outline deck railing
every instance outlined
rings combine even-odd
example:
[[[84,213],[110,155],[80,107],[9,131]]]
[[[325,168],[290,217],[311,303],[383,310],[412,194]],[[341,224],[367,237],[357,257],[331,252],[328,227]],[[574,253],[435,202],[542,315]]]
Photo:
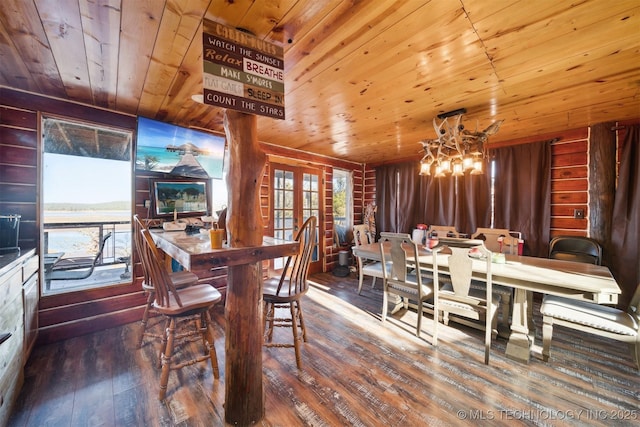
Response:
[[[81,257],[92,256],[97,253],[99,243],[105,234],[111,232],[112,236],[107,240],[101,258],[96,265],[103,265],[127,262],[131,254],[131,221],[101,221],[97,222],[57,223],[44,223],[44,241],[43,254],[59,252],[64,252],[66,257]]]

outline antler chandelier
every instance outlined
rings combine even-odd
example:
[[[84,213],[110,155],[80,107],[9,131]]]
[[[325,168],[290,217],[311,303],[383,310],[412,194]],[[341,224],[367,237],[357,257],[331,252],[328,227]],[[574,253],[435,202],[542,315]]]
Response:
[[[465,108],[437,115],[437,118],[441,120],[439,124],[434,117],[433,124],[437,137],[436,139],[428,139],[420,141],[425,153],[421,161],[420,175],[431,175],[433,169],[434,177],[441,177],[450,172],[454,176],[462,176],[466,170],[471,170],[470,174],[482,174],[484,160],[486,156],[485,143],[490,135],[497,133],[503,120],[496,121],[484,130],[478,131],[468,131],[462,123],[462,117],[466,110]]]

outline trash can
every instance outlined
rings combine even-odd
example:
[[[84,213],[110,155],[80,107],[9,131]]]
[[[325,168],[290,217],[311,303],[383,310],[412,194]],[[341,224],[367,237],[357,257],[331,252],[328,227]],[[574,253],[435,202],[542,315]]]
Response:
[[[342,266],[348,266],[349,264],[349,252],[345,250],[340,250],[339,253],[339,265]]]

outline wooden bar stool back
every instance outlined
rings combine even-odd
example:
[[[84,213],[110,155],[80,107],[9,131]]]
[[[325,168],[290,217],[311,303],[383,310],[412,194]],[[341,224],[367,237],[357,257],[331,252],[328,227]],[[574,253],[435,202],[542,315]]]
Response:
[[[163,338],[160,358],[162,369],[160,383],[159,399],[164,400],[167,390],[168,377],[171,370],[176,370],[195,363],[209,360],[213,371],[214,377],[219,379],[219,371],[216,352],[214,344],[214,333],[209,310],[222,299],[219,291],[209,284],[194,285],[180,289],[176,289],[167,272],[162,259],[150,233],[147,229],[142,229],[141,233],[143,237],[142,253],[150,269],[150,275],[155,291],[154,309],[166,318],[166,326]],[[205,348],[204,354],[188,360],[174,360],[174,343],[176,339],[181,339],[199,335]],[[192,322],[177,322],[184,318]],[[186,330],[175,333],[178,327]],[[189,327],[191,323],[195,324],[195,329]]]
[[[264,343],[265,347],[294,347],[295,353],[297,368],[301,369],[300,340],[306,341],[306,330],[301,305],[301,299],[308,289],[308,277],[309,267],[317,238],[317,218],[313,216],[307,219],[297,233],[295,240],[300,242],[299,253],[288,258],[281,277],[268,279],[263,283],[263,290],[265,333]],[[273,343],[273,335],[274,327],[292,327],[293,343]],[[277,317],[276,308],[289,308],[291,317]]]
[[[134,229],[134,244],[140,259],[143,271],[143,280],[141,285],[143,290],[147,295],[146,303],[141,322],[141,326],[138,341],[138,348],[142,346],[145,336],[161,339],[163,335],[155,334],[148,330],[148,322],[150,313],[153,309],[153,303],[155,299],[155,290],[151,278],[149,268],[144,261],[141,251],[144,245],[141,230],[146,228],[143,224],[138,215],[133,215]],[[198,276],[191,272],[187,271],[181,271],[177,272],[169,272],[169,276],[175,288],[180,289],[192,285],[198,284]]]

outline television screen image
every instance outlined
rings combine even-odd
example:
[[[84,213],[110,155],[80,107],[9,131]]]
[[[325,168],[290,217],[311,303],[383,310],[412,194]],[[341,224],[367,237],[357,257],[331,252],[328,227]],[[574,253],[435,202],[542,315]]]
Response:
[[[157,172],[186,177],[207,179],[211,178],[222,179],[223,175],[223,169],[225,142],[223,137],[138,116],[136,155],[136,169]]]
[[[175,182],[156,181],[154,184],[154,193],[155,211],[156,215],[165,215],[180,214],[206,214],[208,211],[208,195],[206,182],[191,182],[187,181]]]

